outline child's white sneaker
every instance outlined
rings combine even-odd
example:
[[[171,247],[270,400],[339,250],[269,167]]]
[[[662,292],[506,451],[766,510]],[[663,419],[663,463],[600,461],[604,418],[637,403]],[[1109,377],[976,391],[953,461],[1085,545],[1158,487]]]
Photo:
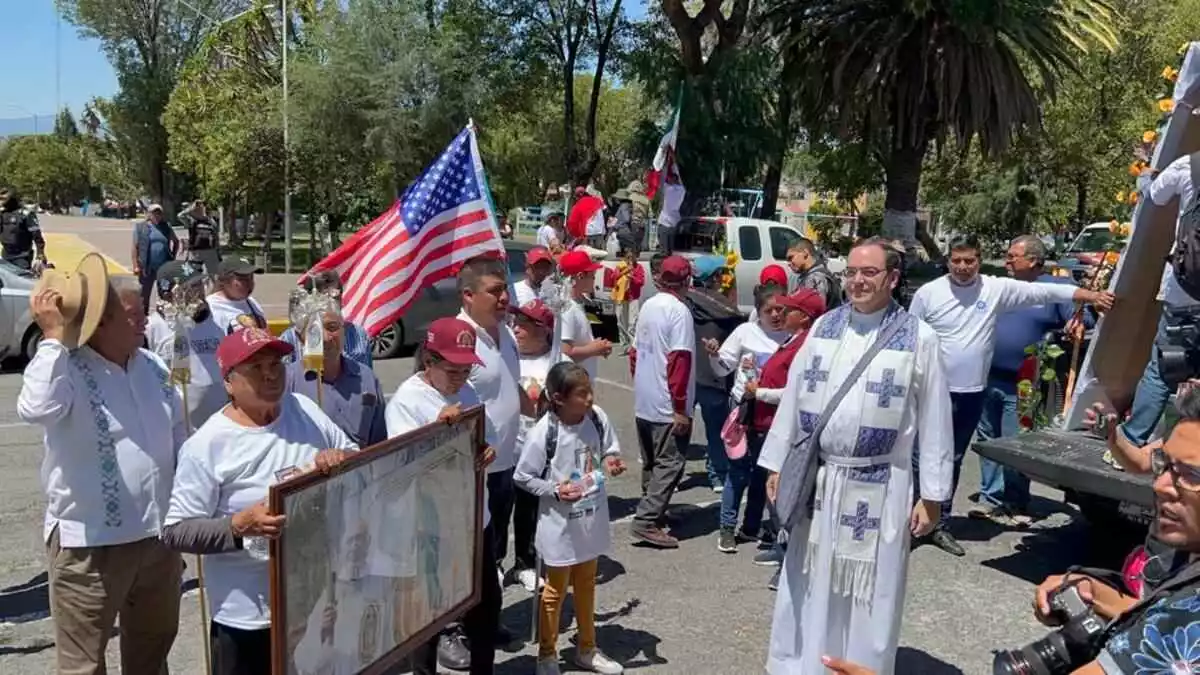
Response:
[[[550,657],[546,658],[537,660],[536,675],[560,675],[560,670],[557,657]]]
[[[575,664],[586,670],[604,675],[621,675],[624,671],[623,666],[605,655],[596,648],[588,652],[578,652],[575,657]]]
[[[516,573],[517,580],[526,591],[530,593],[536,592],[537,588],[545,583],[540,580],[535,570],[531,569],[522,569]]]

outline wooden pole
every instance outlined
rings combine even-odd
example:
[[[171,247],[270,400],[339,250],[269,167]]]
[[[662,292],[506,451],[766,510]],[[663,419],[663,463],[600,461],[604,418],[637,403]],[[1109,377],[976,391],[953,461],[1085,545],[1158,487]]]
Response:
[[[196,554],[196,566],[198,586],[198,598],[201,614],[201,627],[205,674],[211,673],[211,651],[210,620],[206,594],[206,588],[203,564],[203,554]],[[190,369],[181,369],[176,371],[178,384],[180,385],[183,414],[186,434],[190,436],[192,432],[187,386],[190,380]],[[181,324],[178,329],[185,330]]]

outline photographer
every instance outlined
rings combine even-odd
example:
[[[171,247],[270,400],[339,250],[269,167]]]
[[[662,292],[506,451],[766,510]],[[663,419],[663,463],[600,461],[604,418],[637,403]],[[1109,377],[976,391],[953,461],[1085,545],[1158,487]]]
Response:
[[[1192,652],[1193,632],[1200,628],[1200,562],[1168,565],[1161,579],[1152,579],[1147,573],[1140,600],[1120,588],[1120,579],[1101,580],[1095,575],[1072,573],[1050,577],[1037,588],[1034,601],[1035,616],[1046,625],[1065,625],[1061,630],[1017,652],[998,655],[996,672],[1006,672],[999,667],[1000,656],[1012,659],[1008,673],[1021,660],[1044,662],[1051,672],[1084,675],[1110,675],[1146,672],[1195,672],[1200,656]],[[1180,417],[1165,443],[1135,449],[1119,461],[1133,468],[1148,468],[1155,476],[1156,513],[1152,536],[1171,558],[1186,560],[1200,552],[1200,388],[1183,387],[1175,404]],[[1100,629],[1093,618],[1112,622]],[[1102,412],[1104,422],[1112,422],[1111,416]]]

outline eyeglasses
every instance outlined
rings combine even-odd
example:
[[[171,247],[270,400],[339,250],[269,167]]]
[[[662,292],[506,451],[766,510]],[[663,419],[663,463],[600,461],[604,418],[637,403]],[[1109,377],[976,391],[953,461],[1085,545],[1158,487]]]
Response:
[[[846,279],[852,279],[861,274],[864,278],[873,279],[887,271],[885,269],[870,267],[855,268],[853,267],[846,267],[841,275]]]
[[[1200,468],[1171,459],[1161,446],[1153,450],[1151,454],[1151,467],[1153,475],[1157,478],[1165,472],[1170,471],[1173,484],[1176,489],[1195,493],[1200,491]]]

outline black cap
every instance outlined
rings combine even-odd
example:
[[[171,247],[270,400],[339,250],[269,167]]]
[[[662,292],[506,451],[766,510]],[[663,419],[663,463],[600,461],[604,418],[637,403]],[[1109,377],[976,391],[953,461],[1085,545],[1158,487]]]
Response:
[[[263,274],[266,271],[243,258],[228,258],[221,261],[218,266],[217,271],[218,276]]]
[[[156,279],[160,282],[168,281],[174,285],[183,283],[204,277],[204,269],[201,264],[183,261],[172,260],[165,263],[158,269]]]

